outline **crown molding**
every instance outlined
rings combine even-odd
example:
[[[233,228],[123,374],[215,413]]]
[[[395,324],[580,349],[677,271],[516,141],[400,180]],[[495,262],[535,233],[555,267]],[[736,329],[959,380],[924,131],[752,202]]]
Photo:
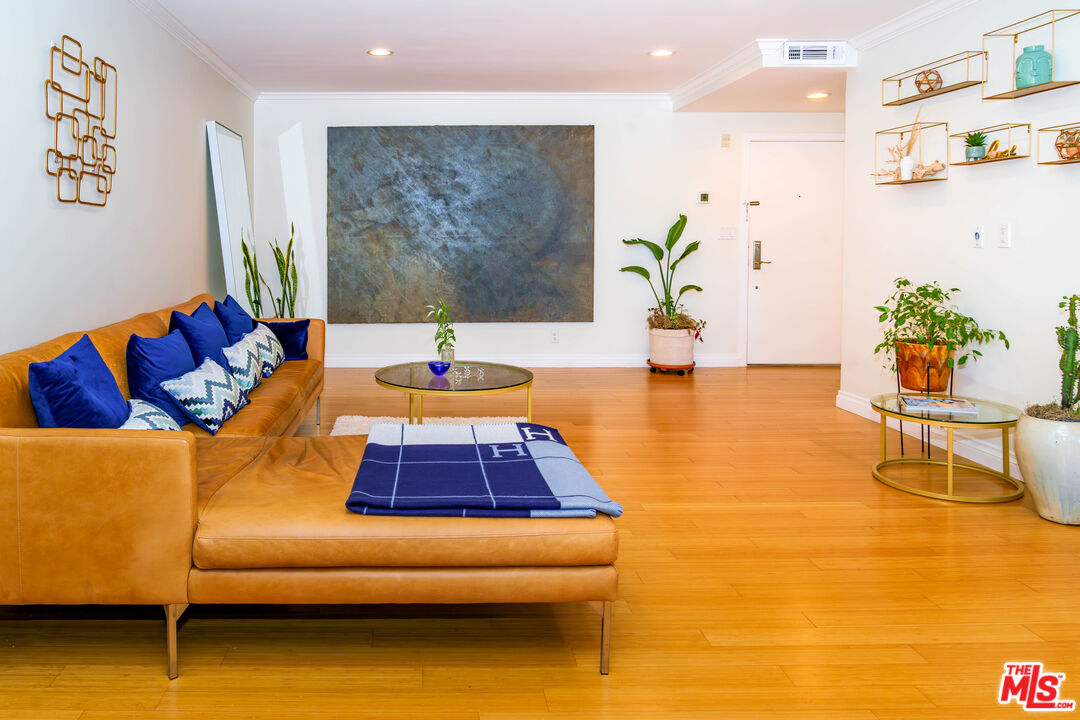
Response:
[[[257,102],[304,102],[317,101],[381,103],[471,103],[494,102],[580,102],[584,103],[607,102],[661,103],[670,106],[671,99],[668,93],[585,93],[529,92],[263,92],[258,95]]]
[[[256,102],[259,94],[255,87],[250,84],[234,69],[197,37],[177,18],[156,0],[128,0],[132,5],[141,10],[172,36],[213,69],[238,90],[251,100]]]
[[[887,42],[903,34],[933,22],[953,12],[973,4],[979,0],[930,0],[930,1],[854,37],[848,43],[858,51],[866,50]]]
[[[761,67],[761,53],[757,43],[753,42],[741,48],[725,59],[714,65],[673,89],[669,93],[674,110],[677,110],[699,99]]]

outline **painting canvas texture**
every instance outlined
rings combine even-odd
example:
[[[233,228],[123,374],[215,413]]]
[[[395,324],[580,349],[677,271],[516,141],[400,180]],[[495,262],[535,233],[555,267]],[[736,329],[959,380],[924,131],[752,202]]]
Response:
[[[327,138],[328,321],[332,323],[409,323],[425,321],[425,305],[445,298],[457,322],[593,321],[594,130],[592,126],[398,126],[394,127],[329,127]]]

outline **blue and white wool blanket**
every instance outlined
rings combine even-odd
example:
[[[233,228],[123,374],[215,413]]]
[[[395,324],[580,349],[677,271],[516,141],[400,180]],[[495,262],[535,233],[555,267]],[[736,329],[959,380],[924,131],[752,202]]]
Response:
[[[528,422],[465,426],[373,424],[346,508],[360,514],[483,517],[593,517],[599,512],[619,517],[623,508],[608,497],[579,461],[556,429]]]

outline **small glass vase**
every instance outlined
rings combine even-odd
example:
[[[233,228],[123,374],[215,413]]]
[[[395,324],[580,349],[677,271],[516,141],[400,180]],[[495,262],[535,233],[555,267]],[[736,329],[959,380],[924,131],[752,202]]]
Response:
[[[454,348],[446,348],[441,351],[440,357],[440,361],[448,363],[452,366],[454,363]]]

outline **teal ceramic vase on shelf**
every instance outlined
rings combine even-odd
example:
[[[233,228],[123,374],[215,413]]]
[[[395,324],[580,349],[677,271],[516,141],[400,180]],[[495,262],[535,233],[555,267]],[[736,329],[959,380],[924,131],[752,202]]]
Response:
[[[1023,52],[1016,62],[1016,89],[1020,89],[1049,82],[1052,78],[1052,67],[1053,61],[1051,53],[1046,52],[1043,45],[1026,46]]]

